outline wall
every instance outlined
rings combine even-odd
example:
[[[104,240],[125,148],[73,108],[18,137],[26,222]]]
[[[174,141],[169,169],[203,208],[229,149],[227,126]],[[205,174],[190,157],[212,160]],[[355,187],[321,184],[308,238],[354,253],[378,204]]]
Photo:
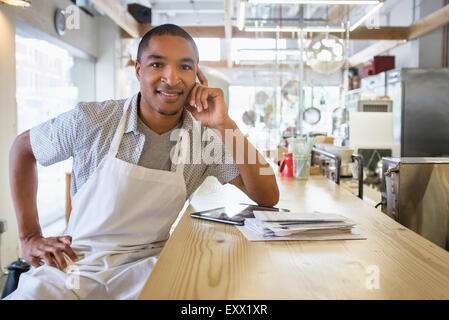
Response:
[[[118,69],[120,68],[121,58],[122,55],[120,49],[120,30],[108,17],[98,17],[97,20],[96,36],[97,40],[97,62],[95,67],[96,75],[96,100],[100,101],[118,98]]]
[[[439,28],[419,38],[419,68],[426,68],[435,67],[439,68],[442,67],[442,42],[443,28]],[[443,0],[434,0],[428,1],[421,0],[419,10],[420,18],[423,18],[433,12],[439,9],[443,6]]]
[[[95,69],[96,63],[92,61],[87,59],[75,58],[71,76],[74,86],[78,87],[78,101],[92,101],[96,100],[96,84]]]
[[[426,68],[433,67],[440,68],[442,65],[442,37],[443,33],[442,28],[439,28],[414,40],[408,42],[385,53],[395,56],[396,68]],[[409,26],[433,12],[439,9],[443,6],[443,0],[398,0],[394,1],[388,0],[381,16],[381,25],[398,26]],[[376,41],[353,41],[351,44],[351,55],[367,47]]]
[[[15,56],[15,24],[14,13],[12,9],[5,5],[0,5],[0,219],[7,219],[8,227],[6,233],[2,234],[1,256],[0,260],[3,268],[8,263],[16,259],[18,254],[18,236],[17,225],[9,189],[9,149],[16,135],[17,129],[16,95]]]

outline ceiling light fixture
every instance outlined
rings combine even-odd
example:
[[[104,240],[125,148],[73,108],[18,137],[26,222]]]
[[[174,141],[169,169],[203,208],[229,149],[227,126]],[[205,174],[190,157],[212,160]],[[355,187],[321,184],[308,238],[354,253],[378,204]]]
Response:
[[[374,7],[370,10],[361,18],[355,23],[352,25],[350,27],[349,31],[352,32],[377,11],[384,5],[384,2],[380,2]]]
[[[14,6],[29,7],[31,6],[31,2],[27,0],[0,0],[2,2],[6,4]]]
[[[258,4],[351,4],[349,5],[356,4],[369,5],[376,4],[380,3],[381,0],[271,0],[273,1],[267,0],[248,0],[249,3]]]
[[[277,26],[275,27],[247,27],[246,26],[245,31],[250,32],[300,32],[321,33],[342,32],[346,32],[345,28],[339,27],[327,27],[329,26],[321,27],[306,27],[302,28],[294,27],[283,27]]]
[[[237,26],[240,31],[242,31],[244,28],[245,23],[246,7],[246,1],[240,1],[239,8],[239,14],[237,22]]]

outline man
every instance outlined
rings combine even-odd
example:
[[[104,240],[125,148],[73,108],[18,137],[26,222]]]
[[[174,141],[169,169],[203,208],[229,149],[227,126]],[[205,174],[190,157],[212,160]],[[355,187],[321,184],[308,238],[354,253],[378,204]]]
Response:
[[[231,183],[239,188],[260,205],[273,206],[278,202],[279,192],[273,172],[260,154],[255,165],[248,161],[249,154],[258,152],[242,135],[228,114],[222,90],[207,87],[207,80],[198,68],[198,51],[192,37],[181,28],[174,25],[163,25],[150,30],[140,41],[135,68],[141,91],[131,99],[96,103],[81,103],[74,109],[19,135],[11,148],[10,159],[11,190],[17,217],[23,258],[33,266],[30,271],[21,275],[18,289],[6,299],[135,299],[152,269],[163,246],[169,235],[169,230],[187,199],[208,175],[216,176],[221,183]],[[72,185],[72,210],[69,222],[63,236],[43,238],[39,224],[36,203],[37,181],[36,160],[45,166],[73,156]],[[201,133],[213,133],[216,137],[212,142],[215,160],[219,154],[219,162],[207,163],[190,161],[189,155],[195,157],[195,150],[192,134],[196,125],[196,120],[201,123]],[[244,142],[244,150],[237,149],[237,141],[240,137]],[[230,130],[235,136],[227,140],[225,132]],[[243,161],[237,161],[240,151]],[[201,142],[201,147],[205,147],[207,142]]]

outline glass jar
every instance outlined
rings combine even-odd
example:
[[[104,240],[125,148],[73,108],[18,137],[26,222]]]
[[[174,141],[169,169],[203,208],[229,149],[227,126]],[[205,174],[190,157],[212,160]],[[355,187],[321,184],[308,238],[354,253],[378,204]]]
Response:
[[[308,179],[310,175],[310,173],[311,153],[307,155],[293,155],[293,176],[297,179]]]

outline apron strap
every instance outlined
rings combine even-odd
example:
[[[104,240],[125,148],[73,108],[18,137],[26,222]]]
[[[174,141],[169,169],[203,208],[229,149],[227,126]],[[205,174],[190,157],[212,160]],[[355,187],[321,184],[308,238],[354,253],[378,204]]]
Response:
[[[129,107],[133,98],[134,97],[129,97],[126,101],[123,108],[123,114],[116,130],[109,149],[108,154],[113,157],[117,157],[116,156],[118,152],[121,140],[124,133],[126,124],[128,117],[128,113]]]
[[[189,142],[190,138],[186,130],[182,130],[178,138],[174,155],[175,155],[173,161],[177,164],[176,169],[176,174],[183,175],[184,167],[187,158],[189,153]],[[133,100],[133,97],[129,97],[125,102],[123,110],[123,114],[121,118],[111,143],[108,155],[112,157],[116,157],[125,129],[126,124],[128,117],[129,106]]]

